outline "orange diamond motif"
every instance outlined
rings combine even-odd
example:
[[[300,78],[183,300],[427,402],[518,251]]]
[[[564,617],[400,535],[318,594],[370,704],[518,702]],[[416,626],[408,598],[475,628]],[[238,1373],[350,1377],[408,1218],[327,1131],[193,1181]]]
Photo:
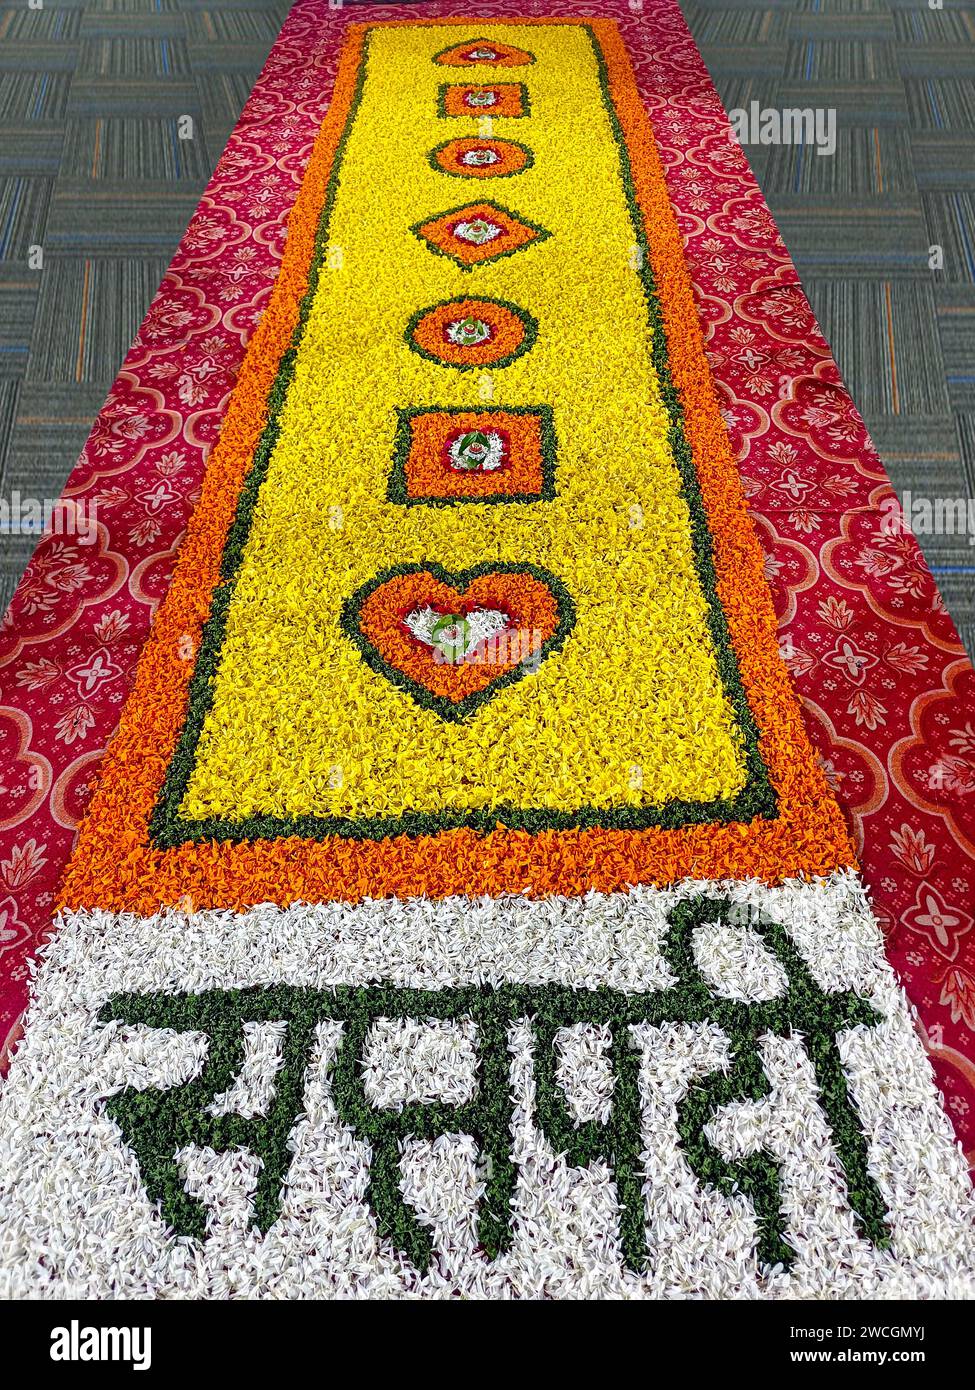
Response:
[[[434,218],[414,225],[410,230],[435,252],[449,257],[466,270],[496,260],[549,237],[551,232],[490,200],[467,204],[447,211]]]

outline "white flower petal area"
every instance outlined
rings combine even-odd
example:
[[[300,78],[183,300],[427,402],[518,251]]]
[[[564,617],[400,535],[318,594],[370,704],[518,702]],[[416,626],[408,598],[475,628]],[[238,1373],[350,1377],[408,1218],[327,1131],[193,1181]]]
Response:
[[[132,917],[93,912],[65,916],[40,971],[26,1035],[0,1096],[0,1296],[115,1297],[351,1296],[836,1298],[975,1297],[975,1228],[966,1170],[858,879],[851,872],[809,884],[699,883],[582,899],[391,901]],[[737,1044],[729,1018],[773,1018],[801,978],[805,994],[869,1020],[835,1027],[834,1056],[855,1136],[821,1094],[819,1065],[801,1030],[769,1027]],[[173,1129],[169,1198],[149,1195],[124,1105],[135,1094],[164,1120],[175,1097],[198,1129]],[[733,1183],[706,1179],[700,1153],[710,1155],[710,1175],[760,1161],[775,1177],[782,1260],[762,1259],[762,1213]],[[292,1101],[278,1149],[206,1138],[274,1130],[275,1107],[291,1086]],[[621,1173],[603,1135],[629,1104],[633,1165]],[[390,1202],[414,1233],[395,1241],[376,1212]],[[865,1235],[866,1190],[881,1204],[883,1241]],[[854,1196],[849,1156],[859,1144],[864,1161]],[[199,1220],[197,1235],[178,1232],[166,1215]],[[673,1003],[682,989],[698,1003],[683,1016]],[[497,1225],[498,1181],[510,1195]],[[604,1012],[615,999],[627,1022]]]
[[[458,471],[472,471],[491,472],[498,468],[505,460],[505,445],[503,437],[495,431],[468,431],[459,435],[450,442],[448,452],[451,467]]]
[[[488,149],[472,149],[464,152],[459,159],[462,164],[473,167],[489,167],[499,162],[500,157],[495,151]]]
[[[484,245],[494,240],[503,233],[503,228],[499,225],[482,218],[472,220],[460,221],[453,227],[453,234],[460,240],[475,245]]]
[[[458,663],[469,658],[486,643],[507,631],[510,622],[509,615],[495,609],[474,609],[466,614],[444,614],[427,605],[406,615],[402,622],[417,640],[432,649],[445,661]]]

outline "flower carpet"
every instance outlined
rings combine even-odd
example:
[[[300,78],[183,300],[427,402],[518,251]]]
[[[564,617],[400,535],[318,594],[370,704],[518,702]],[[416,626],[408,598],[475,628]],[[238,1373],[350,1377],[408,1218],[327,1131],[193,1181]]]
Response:
[[[11,711],[11,746],[30,781],[7,859],[11,959],[34,962],[31,1004],[0,1094],[0,1293],[88,1297],[965,1297],[975,1294],[975,1225],[963,1142],[974,1073],[965,943],[975,850],[965,839],[972,719],[955,693],[973,677],[909,533],[890,527],[890,488],[822,343],[675,5],[489,5],[462,19],[440,4],[346,14],[306,0],[296,5],[67,493],[97,488],[113,518],[154,472],[193,506],[158,527],[165,551],[136,560],[122,520],[77,561],[45,541],[4,625],[21,686],[50,700]],[[64,720],[56,683],[77,669],[93,692],[110,665],[120,677],[112,707],[75,707],[72,726],[102,738],[56,773],[33,728]],[[278,154],[276,231],[247,229],[240,189]],[[256,259],[248,313],[221,305],[232,278],[225,247],[275,247]],[[775,391],[740,375],[758,324]],[[904,701],[902,738],[855,740],[847,722],[873,734]],[[712,238],[724,247],[718,285],[701,278]],[[911,573],[909,613],[880,582]],[[4,995],[19,1014],[25,970],[9,970]],[[900,818],[889,835],[868,817],[884,807]],[[809,541],[820,533],[824,586]]]

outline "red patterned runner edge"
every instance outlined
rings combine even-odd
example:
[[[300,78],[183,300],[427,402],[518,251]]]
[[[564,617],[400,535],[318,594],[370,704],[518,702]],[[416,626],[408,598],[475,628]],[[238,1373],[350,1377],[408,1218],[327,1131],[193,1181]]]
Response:
[[[971,1161],[975,1158],[975,920],[967,908],[975,896],[975,676],[914,538],[891,524],[894,493],[816,323],[746,158],[728,136],[727,118],[675,1],[663,0],[641,14],[614,0],[586,7],[619,21],[652,122],[685,242],[713,371],[763,547],[779,611],[783,650],[804,703],[807,727],[857,838],[863,872],[887,938],[887,951],[912,1001],[952,1120]],[[162,594],[246,345],[273,283],[288,215],[327,99],[346,19],[323,0],[299,0],[281,33],[64,492],[67,500],[98,515],[97,540],[83,547],[74,536],[48,536],[39,546],[0,629],[0,742],[5,754],[6,816],[0,820],[0,1060],[5,1062],[19,1034],[31,961],[49,925],[51,903],[99,758],[112,733],[154,610]],[[449,17],[456,6],[429,2],[408,7],[372,6],[351,18]],[[503,17],[540,9],[485,3],[476,17]],[[545,12],[571,14],[577,7],[548,5]]]

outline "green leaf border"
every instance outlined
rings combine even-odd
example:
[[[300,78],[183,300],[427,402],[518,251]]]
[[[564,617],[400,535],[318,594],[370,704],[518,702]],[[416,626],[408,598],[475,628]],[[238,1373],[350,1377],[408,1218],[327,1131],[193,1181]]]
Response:
[[[229,608],[258,497],[280,432],[279,415],[293,377],[296,357],[326,259],[329,223],[337,192],[342,159],[361,100],[367,70],[371,30],[363,35],[363,54],[353,98],[330,174],[308,281],[291,344],[284,353],[268,401],[268,420],[240,495],[221,561],[220,581],[213,594],[190,685],[186,719],[149,824],[150,839],[159,850],[210,840],[235,842],[296,836],[322,840],[334,835],[354,839],[383,839],[397,835],[418,836],[466,826],[486,835],[502,826],[534,833],[550,829],[681,827],[689,824],[741,822],[776,817],[779,802],[761,755],[758,730],[746,697],[725,616],[718,595],[712,542],[691,450],[683,430],[683,407],[671,377],[663,319],[643,232],[626,145],[612,99],[604,56],[591,26],[582,24],[595,53],[604,104],[618,147],[622,181],[638,246],[644,251],[640,271],[650,325],[652,357],[669,423],[668,438],[691,517],[692,545],[719,672],[744,743],[747,783],[738,795],[709,802],[675,801],[660,807],[625,807],[607,811],[586,805],[571,813],[502,806],[466,812],[409,813],[396,817],[347,818],[312,816],[284,817],[262,814],[236,821],[216,816],[194,821],[182,817],[181,804],[189,784],[204,723],[210,709]]]

